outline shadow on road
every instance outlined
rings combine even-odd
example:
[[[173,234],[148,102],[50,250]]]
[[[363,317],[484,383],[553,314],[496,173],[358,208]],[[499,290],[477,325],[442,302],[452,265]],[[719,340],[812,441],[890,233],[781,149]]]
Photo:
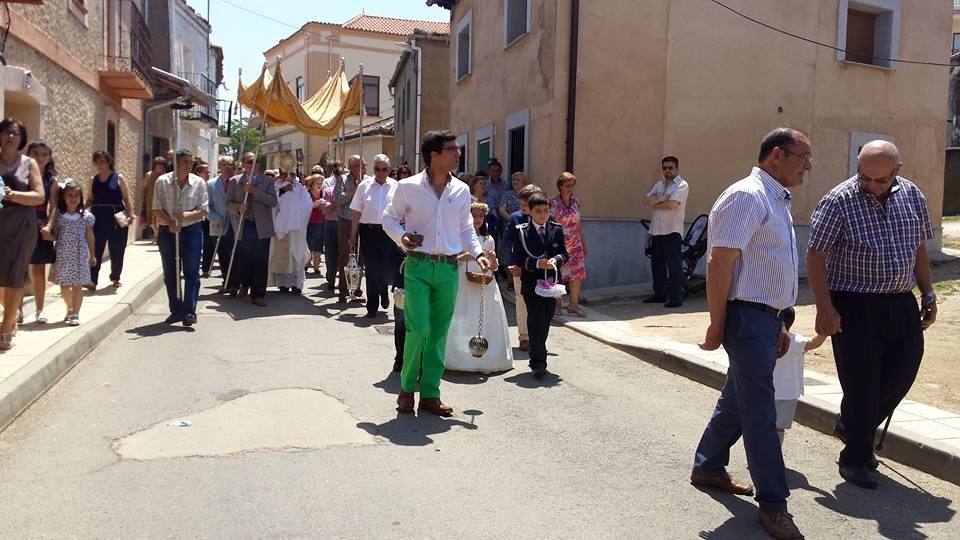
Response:
[[[730,512],[731,517],[715,529],[711,531],[699,531],[699,537],[708,540],[741,539],[746,538],[763,537],[764,533],[762,526],[756,521],[757,506],[748,500],[739,496],[709,488],[693,485],[694,488],[709,496],[722,505]]]
[[[400,374],[396,372],[391,371],[383,380],[373,384],[374,387],[382,389],[385,393],[389,394],[398,395],[400,391]]]
[[[155,337],[166,334],[180,332],[195,332],[195,329],[191,327],[186,327],[179,323],[175,325],[162,322],[157,322],[128,329],[125,333],[137,335],[137,339],[149,337]]]
[[[520,387],[529,389],[536,388],[550,388],[558,386],[563,380],[559,375],[551,372],[546,375],[544,379],[538,380],[534,378],[532,372],[522,373],[503,379],[506,381],[515,384]]]
[[[428,413],[417,416],[410,414],[403,414],[397,413],[397,417],[379,425],[369,422],[360,422],[356,426],[372,435],[382,437],[397,445],[404,446],[425,446],[433,443],[432,435],[446,432],[455,427],[461,427],[465,429],[474,430],[478,428],[474,423],[448,418],[441,418]],[[483,412],[472,410],[471,420]]]

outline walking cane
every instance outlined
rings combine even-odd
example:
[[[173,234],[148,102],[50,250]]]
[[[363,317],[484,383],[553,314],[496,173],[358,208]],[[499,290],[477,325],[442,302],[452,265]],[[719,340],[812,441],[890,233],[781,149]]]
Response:
[[[885,424],[878,442],[876,446],[876,451],[881,451],[883,447],[884,440],[886,436],[889,427],[891,423],[893,412],[887,417]]]
[[[181,274],[180,238],[180,223],[178,219],[175,223],[176,228],[175,239],[175,261],[176,283],[176,292],[178,303],[182,303],[183,299],[182,293]]]
[[[244,213],[239,213],[239,217],[235,231],[235,238],[224,282],[225,291],[229,286],[229,278],[231,274],[238,244],[242,233],[243,227]],[[273,92],[269,90],[271,89],[276,80],[276,76],[271,82],[271,86],[268,90],[265,105],[263,109],[262,120],[260,128],[260,140],[262,141],[265,131],[270,104]],[[255,176],[260,154],[261,146],[257,144],[256,148],[254,161],[250,176],[251,183]],[[247,132],[245,128],[242,137],[240,160],[244,159],[242,152],[246,137]],[[246,207],[248,202],[249,194],[245,191],[242,206]],[[279,73],[279,63],[282,57],[278,56],[277,61],[277,70]],[[261,87],[255,99],[254,105],[259,98]]]

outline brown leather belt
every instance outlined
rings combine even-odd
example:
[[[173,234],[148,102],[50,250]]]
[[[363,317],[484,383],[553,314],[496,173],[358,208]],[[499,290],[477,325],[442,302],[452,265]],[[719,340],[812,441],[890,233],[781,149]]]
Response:
[[[442,262],[450,264],[455,267],[458,265],[458,257],[454,255],[430,254],[414,251],[408,251],[407,255],[411,257],[423,259],[434,262]]]

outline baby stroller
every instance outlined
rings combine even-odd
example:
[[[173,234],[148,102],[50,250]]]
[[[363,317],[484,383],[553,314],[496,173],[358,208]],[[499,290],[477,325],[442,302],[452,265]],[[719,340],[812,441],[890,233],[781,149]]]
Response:
[[[705,255],[707,248],[707,239],[708,215],[701,213],[691,224],[687,230],[681,244],[681,258],[684,275],[683,292],[685,298],[691,292],[698,292],[705,287],[706,279],[693,275],[700,259]],[[645,244],[644,253],[648,258],[652,258],[652,236],[648,235]],[[650,226],[650,219],[642,219],[641,223],[649,232]]]

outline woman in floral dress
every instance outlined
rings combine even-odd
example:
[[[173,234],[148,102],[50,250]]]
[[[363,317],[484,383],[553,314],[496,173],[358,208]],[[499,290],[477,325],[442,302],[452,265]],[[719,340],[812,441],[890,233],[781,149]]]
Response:
[[[567,250],[570,256],[570,260],[562,268],[563,279],[567,286],[570,297],[568,308],[568,312],[583,317],[584,313],[579,306],[579,298],[582,282],[586,277],[585,268],[585,259],[587,255],[587,247],[580,222],[581,218],[581,206],[579,201],[573,194],[573,190],[576,183],[576,177],[568,172],[563,172],[557,180],[559,195],[554,197],[550,201],[550,209],[552,218],[563,227]],[[559,301],[557,307],[558,312],[562,309]]]

